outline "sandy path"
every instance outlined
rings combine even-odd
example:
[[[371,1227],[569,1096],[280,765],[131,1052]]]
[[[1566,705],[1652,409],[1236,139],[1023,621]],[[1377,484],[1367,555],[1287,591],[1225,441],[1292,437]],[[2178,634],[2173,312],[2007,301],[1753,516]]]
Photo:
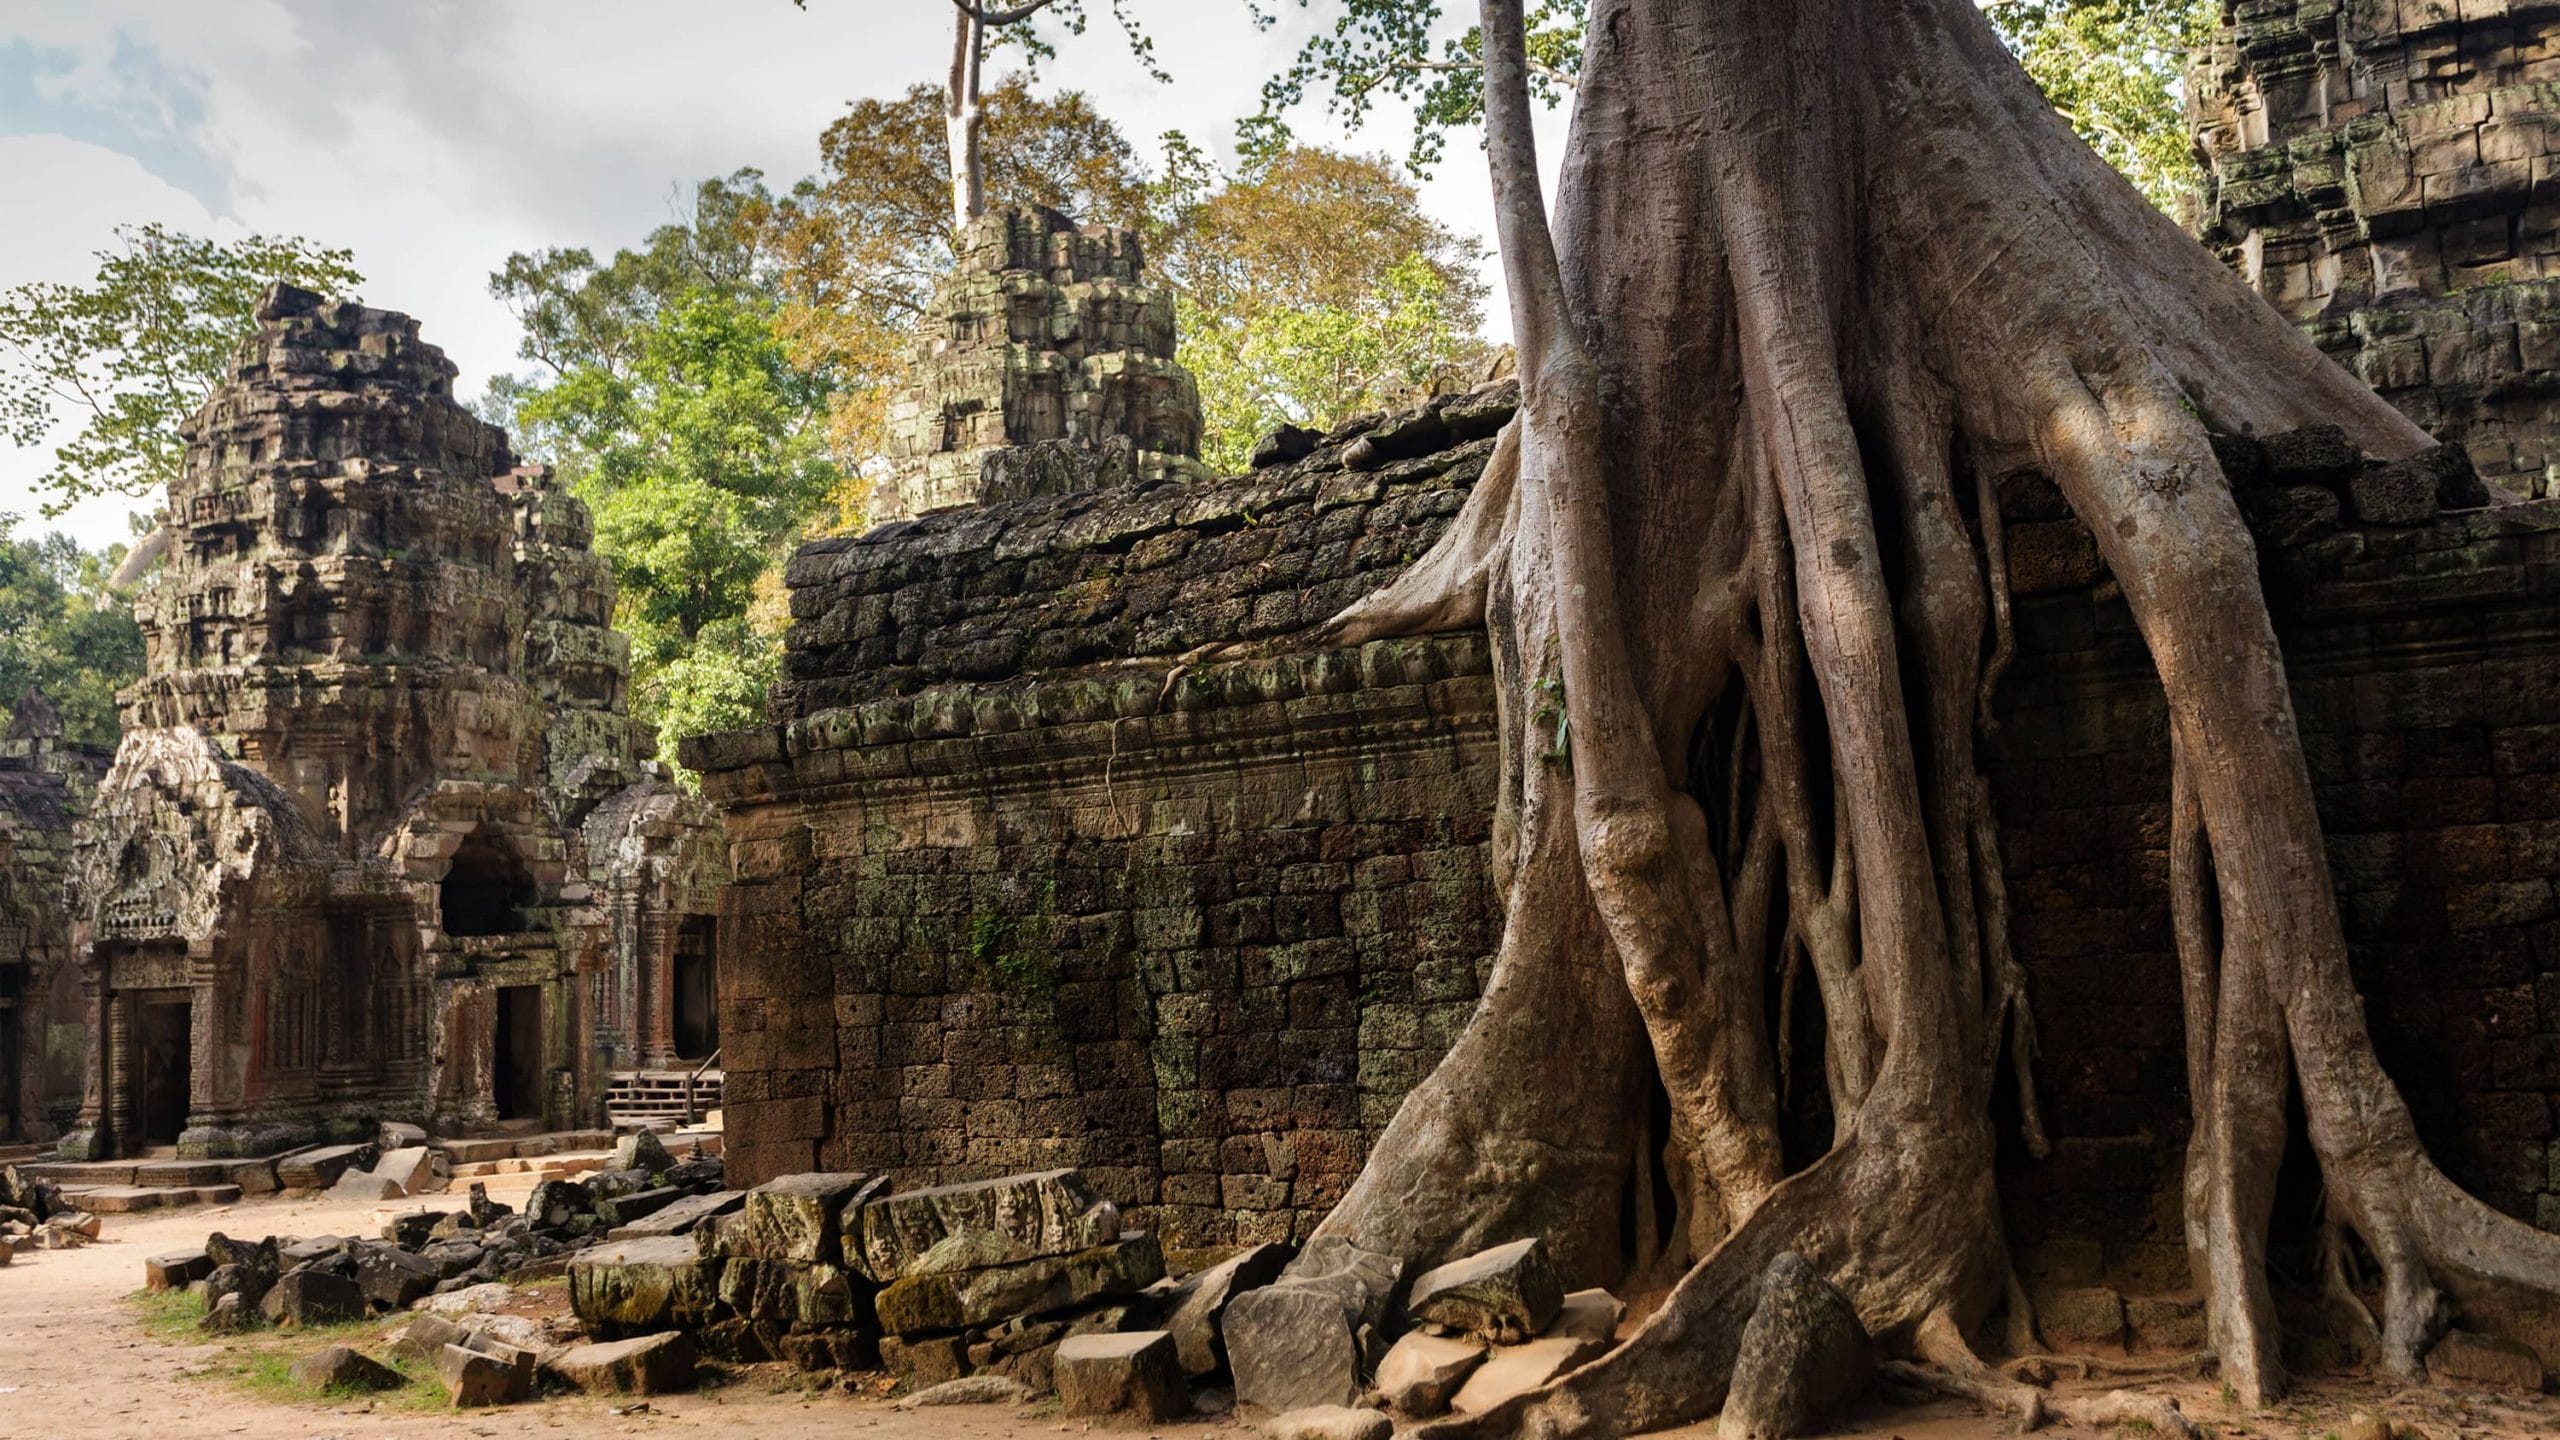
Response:
[[[184,1437],[246,1435],[275,1440],[330,1440],[361,1436],[714,1437],[863,1437],[867,1440],[991,1440],[1097,1431],[1175,1440],[1247,1440],[1258,1432],[1232,1419],[1119,1431],[1042,1412],[983,1406],[907,1413],[835,1392],[812,1396],[757,1380],[699,1394],[653,1398],[644,1413],[615,1415],[606,1401],[566,1396],[496,1411],[424,1412],[359,1404],[285,1404],[247,1395],[226,1381],[191,1377],[222,1353],[219,1347],[164,1342],[145,1334],[124,1297],[139,1287],[145,1256],[197,1246],[214,1229],[247,1236],[377,1233],[382,1217],[416,1202],[375,1205],[269,1199],[107,1220],[104,1241],[77,1251],[31,1253],[0,1271],[0,1440],[180,1440]],[[2429,1426],[2442,1440],[2507,1440],[2560,1434],[2560,1400],[2460,1406],[2457,1398],[2426,1391],[2398,1397],[2380,1387],[2334,1386],[2298,1405],[2262,1417],[2224,1415],[2208,1387],[2194,1385],[2182,1399],[2224,1437],[2321,1440],[2354,1408],[2382,1409]],[[1842,1440],[1987,1440],[2011,1429],[1955,1404],[1862,1415]],[[532,1183],[527,1177],[491,1183],[492,1195],[515,1204]],[[1712,1425],[1677,1432],[1690,1440],[1712,1438]],[[2075,1440],[2075,1432],[2057,1428],[2044,1435]]]

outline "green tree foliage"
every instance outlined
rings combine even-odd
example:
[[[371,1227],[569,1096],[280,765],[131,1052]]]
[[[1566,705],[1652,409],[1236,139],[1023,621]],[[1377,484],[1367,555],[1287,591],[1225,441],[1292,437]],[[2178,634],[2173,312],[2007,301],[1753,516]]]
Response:
[[[0,728],[15,718],[12,708],[31,685],[53,701],[68,740],[111,747],[119,736],[115,691],[143,674],[144,646],[127,599],[110,591],[105,582],[125,550],[119,545],[103,553],[86,552],[62,534],[26,539],[14,535],[15,519],[0,514]]]
[[[1444,16],[1443,0],[1339,0],[1331,28],[1317,31],[1283,70],[1264,83],[1261,110],[1242,126],[1247,154],[1268,156],[1292,144],[1285,116],[1316,90],[1328,91],[1328,108],[1353,128],[1365,121],[1382,95],[1395,97],[1415,107],[1416,128],[1408,163],[1417,173],[1426,173],[1444,157],[1446,132],[1482,122],[1481,28],[1434,42]],[[1527,0],[1525,22],[1532,95],[1548,105],[1560,104],[1571,92],[1580,72],[1589,0]],[[1244,0],[1255,23],[1268,29],[1289,7],[1289,0]],[[1473,13],[1473,5],[1460,5],[1459,13]]]
[[[491,408],[512,424],[526,453],[551,463],[595,513],[597,549],[612,565],[618,588],[615,623],[632,638],[638,713],[660,730],[663,750],[684,733],[752,722],[777,661],[778,629],[754,614],[759,582],[815,520],[842,478],[828,451],[824,425],[833,384],[828,371],[795,365],[780,332],[774,269],[763,243],[772,199],[752,171],[702,185],[693,215],[602,263],[580,250],[513,256],[491,282],[526,324],[520,353],[540,368],[493,388]]]
[[[2188,58],[2209,36],[2220,15],[2220,0],[1978,0],[2002,35],[2059,109],[2098,152],[2165,209],[2193,190],[2198,176],[2185,127],[2183,77]],[[1319,29],[1281,72],[1265,83],[1260,111],[1243,126],[1248,153],[1270,154],[1289,143],[1286,114],[1318,93],[1346,124],[1360,125],[1385,95],[1413,105],[1417,126],[1409,163],[1424,173],[1443,158],[1447,131],[1481,122],[1480,34],[1474,29],[1449,39],[1444,20],[1474,8],[1438,0],[1335,0],[1331,27]],[[1588,0],[1528,0],[1526,19],[1531,88],[1550,106],[1564,100],[1579,76]],[[1313,8],[1304,0],[1243,0],[1256,23],[1267,27],[1292,8]]]
[[[36,485],[49,494],[44,513],[58,515],[83,498],[113,494],[140,496],[162,489],[177,474],[184,452],[178,429],[228,371],[238,344],[253,331],[255,306],[268,284],[281,279],[332,295],[347,295],[362,281],[349,253],[291,237],[254,236],[224,244],[153,225],[117,227],[115,247],[97,252],[98,270],[87,286],[32,282],[0,293],[0,428],[21,448],[41,444],[57,425],[77,420],[79,432],[55,451],[55,465]]]
[[[1241,470],[1256,440],[1283,422],[1324,426],[1361,410],[1385,408],[1435,376],[1482,360],[1482,247],[1421,212],[1414,186],[1384,159],[1297,146],[1222,178],[1180,136],[1170,136],[1168,175],[1157,185],[1150,243],[1159,275],[1176,290],[1184,361],[1199,380],[1205,413],[1204,458],[1219,470]]]
[[[2188,59],[2209,37],[2220,16],[2220,0],[1981,0],[1983,9],[2055,106],[2094,149],[2162,209],[2171,211],[2198,187],[2200,176],[2187,129],[2183,85]]]

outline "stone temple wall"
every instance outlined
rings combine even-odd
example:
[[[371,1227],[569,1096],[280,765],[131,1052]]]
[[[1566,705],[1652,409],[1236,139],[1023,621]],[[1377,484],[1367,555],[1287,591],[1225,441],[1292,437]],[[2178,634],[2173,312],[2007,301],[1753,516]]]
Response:
[[[0,1139],[56,1134],[73,1122],[79,1106],[82,1058],[87,1050],[77,971],[70,953],[69,897],[65,891],[73,823],[89,806],[108,757],[62,739],[60,722],[42,693],[30,689],[17,703],[11,727],[0,741]]]
[[[1499,933],[1486,873],[1494,720],[1484,645],[1473,635],[1183,664],[1205,644],[1291,635],[1393,575],[1455,511],[1490,445],[1480,435],[1508,403],[1475,398],[1327,441],[1306,460],[1206,487],[1144,486],[994,506],[808,547],[791,567],[796,624],[770,727],[693,741],[687,755],[726,816],[739,881],[723,914],[731,962],[729,1148],[742,1179],[817,1167],[885,1169],[903,1186],[1074,1163],[1181,1245],[1305,1234],[1340,1193],[1379,1127],[1462,1025]],[[2318,429],[2223,448],[2264,546],[2357,961],[2383,1052],[2452,1173],[2512,1213],[2560,1226],[2560,1190],[2548,1165],[2560,1038],[2560,501],[2477,509],[2489,496],[2449,452],[2373,467]],[[2021,642],[1992,759],[2021,953],[2046,1040],[2035,1070],[2054,1153],[2003,1159],[2007,1222],[2040,1283],[2183,1289],[2173,1205],[2187,1110],[2163,874],[2166,739],[2157,684],[2088,536],[2038,476],[2002,485]]]
[[[2560,494],[2560,3],[2527,0],[2240,0],[2195,70],[2195,131],[2209,171],[2202,212],[2203,235],[2282,312],[2303,324],[2324,349],[2440,438],[2465,443],[2482,475],[2523,497]]]
[[[1466,636],[1176,668],[1176,659],[1214,641],[1289,635],[1399,571],[1458,510],[1514,401],[1497,391],[1368,447],[1362,471],[1344,469],[1349,433],[1298,463],[1209,488],[1164,484],[966,510],[804,548],[791,567],[796,618],[773,728],[693,741],[686,754],[728,816],[736,881],[723,906],[729,1163],[748,1178],[818,1168],[886,1169],[908,1185],[1073,1164],[1181,1246],[1302,1237],[1352,1180],[1371,1139],[1468,1018],[1499,927],[1489,874],[1493,718],[1486,644]]]

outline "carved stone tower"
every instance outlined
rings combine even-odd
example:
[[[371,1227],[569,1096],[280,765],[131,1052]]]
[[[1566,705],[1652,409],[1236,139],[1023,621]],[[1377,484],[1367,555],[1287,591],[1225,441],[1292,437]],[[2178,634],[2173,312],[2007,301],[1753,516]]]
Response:
[[[408,316],[276,286],[230,376],[188,425],[184,471],[170,486],[165,569],[137,604],[148,673],[123,695],[125,737],[72,846],[70,888],[87,1046],[71,1156],[174,1143],[187,1155],[260,1154],[324,1134],[361,1136],[381,1118],[421,1119],[450,1134],[498,1124],[594,1124],[619,1067],[674,1061],[673,983],[686,946],[701,950],[725,875],[705,811],[654,771],[647,728],[627,713],[628,641],[609,628],[615,588],[583,507],[453,398],[454,367]]]
[[[2524,497],[2560,494],[2560,131],[2560,5],[2492,0],[2236,0],[2193,77],[2195,131],[2209,168],[2201,218],[2203,235],[2282,312],[2302,323],[2323,348],[2432,433],[2467,445],[2480,475]]]
[[[954,273],[942,283],[918,330],[911,385],[891,407],[891,471],[875,492],[871,521],[883,523],[956,506],[1167,476],[1200,479],[1201,410],[1195,380],[1178,362],[1172,293],[1145,283],[1143,255],[1134,231],[1079,226],[1053,210],[1015,208],[989,211],[965,235]]]

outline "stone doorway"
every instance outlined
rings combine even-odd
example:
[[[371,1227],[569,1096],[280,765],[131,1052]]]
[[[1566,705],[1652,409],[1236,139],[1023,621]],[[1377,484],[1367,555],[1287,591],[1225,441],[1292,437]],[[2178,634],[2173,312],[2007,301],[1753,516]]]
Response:
[[[492,1050],[493,1078],[492,1098],[498,1120],[537,1119],[543,1118],[541,987],[533,985],[504,986],[498,990],[494,1042]]]
[[[185,1128],[191,1104],[192,1050],[192,1005],[186,1000],[145,1000],[137,1006],[137,1121],[140,1140],[147,1145],[175,1145]]]
[[[685,916],[678,933],[672,976],[672,1037],[678,1058],[689,1061],[708,1060],[719,1048],[716,952],[716,916]]]

